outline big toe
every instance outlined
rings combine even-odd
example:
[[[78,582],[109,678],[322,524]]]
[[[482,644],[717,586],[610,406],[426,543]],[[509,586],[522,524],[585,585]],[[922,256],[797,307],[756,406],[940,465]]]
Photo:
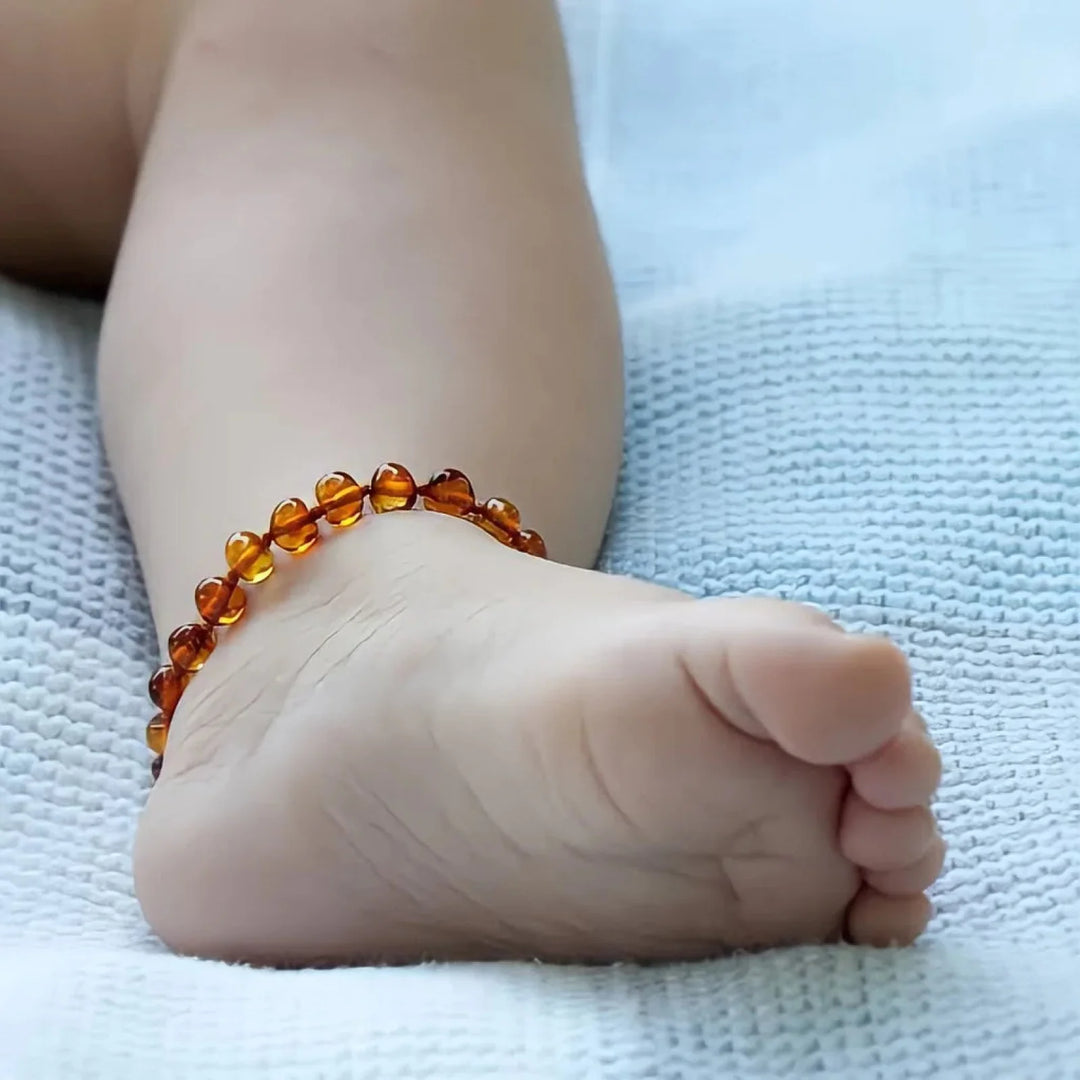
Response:
[[[758,628],[735,637],[729,648],[727,670],[740,707],[731,719],[750,733],[772,737],[785,751],[810,764],[831,765],[850,764],[876,752],[898,733],[911,708],[910,673],[904,655],[885,638],[843,634],[833,627],[810,622]]]
[[[932,913],[932,907],[925,895],[901,896],[885,895],[865,885],[852,902],[846,915],[845,936],[854,944],[884,947],[896,945],[908,945],[914,942],[926,928]]]

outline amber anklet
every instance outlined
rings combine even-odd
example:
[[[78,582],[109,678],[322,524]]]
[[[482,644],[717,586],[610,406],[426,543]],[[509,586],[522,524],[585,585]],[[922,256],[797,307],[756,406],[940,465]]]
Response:
[[[315,487],[315,505],[310,509],[298,497],[281,501],[271,514],[269,530],[262,534],[244,531],[233,533],[225,544],[226,575],[203,579],[195,589],[195,604],[201,621],[178,626],[168,638],[169,663],[159,668],[149,679],[149,697],[158,711],[146,728],[146,742],[155,755],[151,769],[155,781],[160,773],[172,716],[191,677],[202,668],[215,647],[217,630],[238,623],[246,609],[247,598],[242,584],[258,584],[274,572],[272,544],[295,556],[308,551],[319,539],[318,521],[324,519],[333,528],[346,528],[357,523],[363,515],[365,499],[374,513],[413,509],[418,500],[426,510],[453,515],[477,525],[503,543],[529,555],[546,558],[546,548],[538,532],[521,528],[518,508],[503,498],[492,498],[477,504],[470,481],[461,471],[449,468],[435,474],[426,484],[418,486],[407,469],[393,462],[380,465],[366,487],[344,472],[332,472],[320,478]]]

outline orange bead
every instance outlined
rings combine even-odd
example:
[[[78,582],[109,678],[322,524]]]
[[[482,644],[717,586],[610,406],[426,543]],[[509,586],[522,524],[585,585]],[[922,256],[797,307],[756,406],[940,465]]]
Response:
[[[146,728],[146,744],[155,754],[159,755],[163,753],[165,748],[169,729],[169,722],[164,715],[159,714],[150,721]]]
[[[173,664],[184,672],[194,672],[202,668],[215,646],[215,636],[213,628],[200,623],[183,625],[174,630],[168,639],[168,651]]]
[[[465,474],[455,469],[445,469],[433,475],[428,483],[420,487],[419,493],[427,510],[459,516],[464,516],[475,509],[475,497],[471,483]]]
[[[211,577],[200,582],[195,591],[195,605],[201,617],[211,625],[233,625],[243,616],[246,606],[246,595],[241,587],[222,577]]]
[[[479,513],[471,518],[475,523],[505,544],[512,544],[520,529],[520,516],[516,507],[506,500],[497,497],[488,499],[479,509]]]
[[[151,677],[148,684],[148,691],[151,702],[167,717],[171,717],[178,703],[186,683],[185,675],[170,664],[160,667]]]
[[[373,510],[377,513],[409,509],[415,504],[417,493],[415,481],[407,469],[395,463],[385,463],[377,469],[372,479],[370,487],[370,500]]]
[[[515,540],[514,545],[518,550],[535,557],[546,559],[547,555],[546,545],[539,533],[533,530],[525,529],[520,532]]]
[[[241,578],[250,583],[262,582],[274,572],[274,556],[263,542],[263,538],[251,532],[241,531],[233,534],[228,538],[225,548],[225,558],[230,570],[234,570]]]
[[[347,527],[356,523],[361,517],[366,490],[348,474],[340,471],[327,474],[318,480],[315,490],[317,504],[325,511],[327,523],[335,527]]]
[[[159,753],[153,760],[151,764],[151,772],[153,781],[158,781],[163,763],[163,756]]]
[[[289,498],[279,503],[272,512],[269,534],[277,545],[292,554],[296,555],[304,553],[312,547],[318,539],[319,533],[317,524],[312,520],[308,508],[302,500],[295,498]]]
[[[520,531],[521,524],[519,511],[513,504],[506,500],[497,497],[488,499],[481,507],[481,511],[487,519],[508,533],[516,533]]]

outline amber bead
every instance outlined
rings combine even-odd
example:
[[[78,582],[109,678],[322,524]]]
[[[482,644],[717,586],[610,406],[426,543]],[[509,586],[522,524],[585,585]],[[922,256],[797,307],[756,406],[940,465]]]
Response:
[[[156,782],[159,778],[163,762],[163,756],[160,754],[154,758],[151,764],[151,772],[153,780]]]
[[[520,529],[521,524],[519,511],[513,504],[503,498],[489,498],[481,507],[481,511],[487,519],[508,533],[517,533]]]
[[[159,714],[150,721],[146,728],[146,742],[151,751],[158,755],[162,754],[165,748],[169,729],[169,722],[164,715]]]
[[[419,489],[425,508],[429,510],[457,516],[464,516],[475,509],[475,497],[471,483],[465,474],[455,469],[444,469],[431,477],[430,481]]]
[[[378,468],[373,476],[370,487],[370,500],[372,508],[376,513],[410,509],[415,503],[417,496],[417,489],[414,479],[407,469],[397,463],[385,463]]]
[[[263,538],[251,532],[241,531],[233,534],[228,538],[225,548],[225,556],[228,566],[244,580],[250,583],[258,583],[270,576],[274,569],[273,555],[264,543]]]
[[[533,556],[546,559],[547,555],[546,545],[539,533],[533,530],[525,529],[520,532],[515,539],[514,546],[519,550]]]
[[[171,717],[178,703],[186,683],[186,676],[170,664],[160,667],[151,677],[148,684],[148,691],[151,702],[167,717]]]
[[[168,639],[168,651],[173,664],[184,672],[193,672],[201,669],[215,647],[215,636],[213,628],[204,624],[184,624],[174,630]]]
[[[361,517],[366,490],[349,474],[340,471],[327,474],[318,480],[315,490],[317,503],[324,512],[328,523],[335,527],[347,527],[356,523]]]
[[[212,625],[233,625],[243,616],[246,606],[246,596],[240,586],[223,577],[210,577],[201,581],[195,589],[195,602],[197,610],[204,621]]]
[[[278,546],[294,555],[301,554],[310,549],[318,539],[318,526],[313,520],[306,504],[298,498],[290,498],[278,503],[271,516],[269,535]]]
[[[512,544],[520,529],[520,516],[517,508],[506,500],[499,498],[491,498],[481,505],[477,514],[470,515],[470,519],[490,534],[505,544]]]

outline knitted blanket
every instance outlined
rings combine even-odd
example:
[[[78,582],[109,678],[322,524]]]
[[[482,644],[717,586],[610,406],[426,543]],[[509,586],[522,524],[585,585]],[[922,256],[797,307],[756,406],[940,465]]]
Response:
[[[927,938],[907,952],[812,947],[674,966],[573,968],[512,963],[278,973],[172,957],[144,929],[132,892],[128,849],[147,781],[144,686],[155,652],[138,565],[99,445],[93,385],[97,308],[0,283],[0,1076],[6,1078],[457,1078],[714,1080],[721,1077],[1080,1077],[1080,139],[1080,8],[1070,0],[1017,4],[784,0],[576,0],[564,7],[588,166],[624,305],[629,383],[625,467],[603,559],[604,569],[655,579],[698,595],[765,593],[814,602],[854,627],[888,631],[911,655],[920,703],[947,759],[939,811],[951,851]]]

